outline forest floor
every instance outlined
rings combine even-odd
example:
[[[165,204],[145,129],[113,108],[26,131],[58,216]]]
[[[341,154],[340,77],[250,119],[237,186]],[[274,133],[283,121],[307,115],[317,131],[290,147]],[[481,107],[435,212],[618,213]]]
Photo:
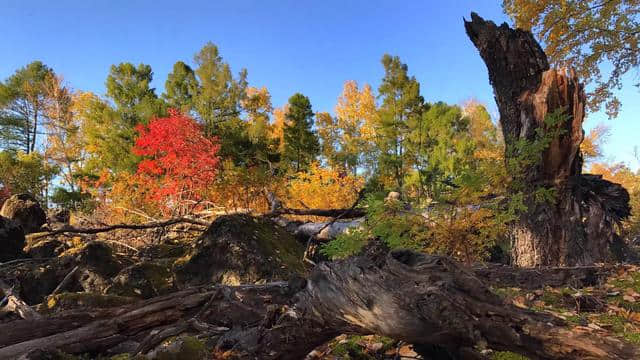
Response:
[[[614,268],[605,282],[597,286],[581,288],[565,287],[548,287],[536,290],[526,290],[514,287],[504,288],[491,288],[494,292],[504,297],[505,301],[520,307],[538,311],[548,312],[567,321],[567,326],[573,328],[584,327],[618,337],[633,344],[640,345],[640,266],[632,265],[621,265]],[[317,351],[312,358],[332,360],[345,359],[371,360],[376,359],[420,359],[410,345],[387,338],[376,336],[341,336]],[[489,357],[494,360],[527,360],[524,356],[508,352],[490,352]]]

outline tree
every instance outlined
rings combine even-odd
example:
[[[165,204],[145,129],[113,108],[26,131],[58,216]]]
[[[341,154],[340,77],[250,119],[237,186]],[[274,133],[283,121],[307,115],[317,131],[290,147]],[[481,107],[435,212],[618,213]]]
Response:
[[[610,117],[617,116],[620,104],[613,91],[622,88],[622,76],[630,70],[637,69],[640,62],[640,51],[638,45],[640,38],[640,2],[633,0],[503,0],[503,9],[514,21],[517,27],[534,32],[546,46],[545,51],[554,65],[574,67],[579,75],[587,85],[593,85],[595,89],[587,95],[590,111],[597,111],[606,101],[606,110]],[[607,70],[610,64],[611,71]]]
[[[111,66],[109,74],[106,81],[107,95],[116,104],[116,109],[122,120],[127,125],[133,127],[142,122],[148,122],[154,116],[162,114],[162,104],[158,99],[155,93],[155,89],[150,87],[151,82],[153,78],[153,73],[151,67],[145,64],[139,64],[137,67],[130,63],[119,63],[121,64]]]
[[[294,171],[298,172],[306,168],[314,161],[320,150],[319,140],[316,134],[313,130],[314,116],[309,98],[299,93],[297,93],[289,98],[288,104],[289,106],[286,115],[286,120],[290,123],[285,125],[284,130],[284,157],[293,164]]]
[[[375,99],[371,87],[367,84],[360,90],[356,81],[346,81],[342,93],[339,97],[335,110],[336,115],[335,119],[323,114],[317,116],[318,133],[323,140],[323,153],[330,158],[332,163],[349,169],[352,173],[356,174],[359,167],[365,166],[367,171],[371,172],[373,167],[371,163],[375,156],[375,147],[373,143],[377,118]]]
[[[424,108],[424,100],[420,93],[420,85],[414,76],[408,76],[408,68],[406,64],[402,63],[399,57],[385,54],[382,59],[385,73],[378,91],[382,103],[378,111],[379,123],[377,127],[377,144],[381,150],[379,170],[382,176],[391,178],[395,184],[396,189],[401,191],[404,186],[405,177],[412,166],[410,159],[412,155],[407,153],[408,148],[409,134],[412,130],[410,124],[414,123],[412,127],[420,129],[422,124],[419,119]]]
[[[85,143],[86,159],[82,167],[82,171],[95,178],[105,169],[113,173],[124,171],[135,172],[139,158],[131,150],[135,141],[136,133],[134,126],[122,118],[118,112],[110,104],[93,93],[87,92],[78,92],[74,98],[74,116],[80,127],[80,136]]]
[[[440,102],[432,105],[422,114],[420,128],[414,129],[410,134],[408,146],[414,156],[414,162],[419,173],[420,189],[427,188],[432,197],[437,196],[439,192],[466,184],[461,183],[461,179],[471,165],[475,145],[470,133],[470,122],[468,117],[463,116],[461,109],[457,106],[451,106]]]
[[[588,163],[601,159],[603,155],[603,144],[607,139],[610,133],[609,127],[605,124],[600,124],[595,127],[590,130],[590,131],[585,137],[583,141],[580,145],[580,149],[586,163]]]
[[[197,66],[195,72],[200,86],[194,101],[194,107],[207,132],[212,135],[220,136],[221,140],[224,132],[233,126],[228,123],[241,115],[241,102],[246,94],[246,81],[247,73],[245,69],[241,70],[237,78],[233,77],[229,63],[224,63],[217,47],[209,42],[196,54],[194,59]]]
[[[74,113],[74,95],[70,89],[63,84],[63,79],[58,76],[52,76],[47,79],[45,86],[45,90],[48,101],[45,105],[44,112],[49,120],[45,125],[47,133],[47,146],[45,150],[45,154],[46,158],[54,163],[60,168],[63,182],[73,192],[77,190],[75,174],[77,173],[84,157],[84,142],[81,137],[80,128],[80,123]]]
[[[5,150],[0,152],[0,180],[4,188],[13,194],[22,193],[28,193],[45,202],[47,198],[47,187],[59,169],[46,162],[44,158],[40,153],[36,152],[27,153],[22,151],[15,152],[13,151]]]
[[[0,140],[4,149],[22,150],[27,153],[34,152],[40,131],[39,127],[45,120],[44,112],[46,100],[45,82],[49,77],[54,76],[53,71],[40,61],[34,61],[17,71],[3,83],[0,83]]]
[[[592,175],[582,174],[582,159],[580,155],[580,144],[583,139],[582,123],[584,118],[585,92],[575,73],[550,68],[545,54],[530,32],[511,29],[507,26],[497,26],[473,13],[470,21],[464,21],[467,34],[478,50],[487,67],[500,114],[500,121],[505,143],[505,165],[512,179],[509,190],[512,204],[519,201],[518,215],[513,224],[512,258],[518,266],[565,265],[580,265],[609,260],[613,254],[609,247],[620,246],[615,230],[616,225],[629,215],[629,194],[623,187]]]
[[[149,199],[157,202],[161,202],[170,208],[177,208],[183,205],[183,201],[188,200],[196,201],[202,199],[203,193],[211,184],[215,178],[218,168],[219,159],[217,154],[220,147],[212,139],[205,136],[203,132],[203,128],[192,119],[172,109],[168,118],[155,118],[147,126],[140,124],[136,128],[139,134],[132,152],[144,158],[138,165],[138,172],[141,182],[147,182],[152,185],[152,191],[149,195]]]
[[[180,60],[174,64],[172,72],[169,74],[165,83],[165,92],[162,97],[166,100],[169,107],[179,109],[184,113],[189,113],[193,108],[194,97],[197,95],[199,85],[192,68]]]

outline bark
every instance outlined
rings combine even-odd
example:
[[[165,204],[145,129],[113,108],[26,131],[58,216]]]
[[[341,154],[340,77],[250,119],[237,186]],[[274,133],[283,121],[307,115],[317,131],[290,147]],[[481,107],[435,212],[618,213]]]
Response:
[[[597,187],[592,186],[595,179],[581,174],[582,160],[579,148],[583,138],[582,124],[585,114],[585,95],[583,87],[573,70],[550,68],[545,54],[530,32],[510,28],[505,24],[498,26],[472,13],[471,21],[465,21],[466,32],[486,64],[500,114],[500,121],[507,149],[513,148],[516,142],[521,140],[534,141],[538,129],[551,130],[545,122],[546,115],[560,111],[566,116],[564,122],[557,125],[561,132],[554,137],[537,162],[521,170],[524,174],[524,189],[532,191],[540,187],[553,188],[556,194],[555,201],[539,203],[533,200],[532,194],[527,194],[527,210],[514,225],[512,255],[515,264],[526,267],[546,265],[555,266],[585,265],[611,260],[610,246],[615,243],[615,223],[629,214],[628,193],[619,185],[600,179]],[[623,211],[615,214],[608,211],[607,201],[618,204]],[[518,154],[507,151],[504,156],[507,162]],[[601,192],[608,194],[606,201],[601,201]],[[596,187],[600,192],[592,192]]]
[[[216,342],[219,351],[231,350],[235,357],[246,359],[301,359],[313,349],[341,333],[378,334],[415,344],[425,349],[434,344],[447,350],[451,358],[467,358],[483,347],[514,351],[536,359],[627,359],[640,357],[640,349],[586,328],[566,329],[563,321],[548,314],[534,312],[506,304],[470,272],[455,262],[444,257],[430,256],[404,251],[395,251],[383,256],[357,257],[338,262],[319,264],[307,280],[298,278],[286,283],[230,287],[220,286],[195,288],[116,309],[69,313],[42,320],[20,320],[0,326],[0,359],[15,358],[34,349],[57,349],[71,353],[100,352],[126,341],[135,341],[142,352],[152,348],[164,335],[171,336],[187,331],[209,332]]]

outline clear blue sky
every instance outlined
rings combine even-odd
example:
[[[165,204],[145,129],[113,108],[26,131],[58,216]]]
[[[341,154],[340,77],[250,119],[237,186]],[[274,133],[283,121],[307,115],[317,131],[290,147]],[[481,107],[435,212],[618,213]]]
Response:
[[[383,74],[380,60],[384,52],[400,56],[421,84],[424,97],[429,101],[463,102],[471,97],[487,104],[495,117],[496,107],[484,64],[464,32],[462,19],[472,11],[497,22],[508,21],[501,10],[500,0],[398,1],[306,1],[302,0],[242,1],[150,1],[134,0],[88,1],[0,0],[0,17],[3,23],[0,45],[0,80],[8,77],[18,68],[34,60],[41,60],[63,76],[73,88],[104,94],[104,83],[110,65],[126,61],[151,65],[154,71],[154,86],[160,95],[168,72],[178,59],[192,64],[193,55],[208,41],[212,41],[235,72],[247,67],[251,86],[266,86],[272,94],[274,106],[281,106],[292,93],[301,92],[310,97],[315,111],[332,111],[344,81],[353,80],[377,87]],[[623,111],[618,119],[609,122],[603,114],[592,114],[585,125],[587,129],[604,120],[612,127],[612,135],[606,149],[606,155],[613,160],[624,161],[634,168],[638,166],[631,154],[634,145],[640,145],[640,126],[635,115],[640,113],[640,92],[628,84],[622,93]],[[631,84],[634,79],[629,76],[626,83]]]

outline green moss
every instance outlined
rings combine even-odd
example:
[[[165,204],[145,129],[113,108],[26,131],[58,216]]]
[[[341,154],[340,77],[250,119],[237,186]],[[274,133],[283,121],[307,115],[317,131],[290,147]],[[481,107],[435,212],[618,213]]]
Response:
[[[358,343],[362,340],[362,336],[350,336],[343,340],[345,341],[336,342],[334,346],[332,346],[332,354],[334,355],[343,357],[345,359],[375,359],[364,352],[364,348]]]
[[[633,331],[633,327],[628,320],[624,317],[620,315],[606,314],[599,314],[596,319],[597,323],[603,325],[607,325],[611,326],[611,331],[616,335],[623,338],[627,341],[640,346],[640,332]]]
[[[305,250],[302,244],[300,243],[292,236],[283,229],[279,228],[269,221],[261,218],[252,218],[255,226],[252,230],[254,238],[257,242],[263,254],[276,258],[288,269],[303,275],[305,270],[301,255]]]
[[[137,299],[127,297],[111,295],[105,295],[90,293],[63,293],[49,296],[48,296],[45,302],[46,306],[46,311],[53,311],[81,307],[89,307],[102,308],[117,307],[135,302]]]
[[[180,349],[176,352],[171,352],[167,351],[159,352],[155,360],[170,360],[193,359],[195,360],[200,359],[206,359],[208,351],[205,344],[201,341],[194,337],[187,336],[180,338],[181,342]]]
[[[616,288],[625,289],[631,289],[640,294],[640,272],[631,272],[628,277],[622,278],[615,278],[608,283]]]
[[[509,298],[507,299],[513,298],[519,295],[521,290],[517,288],[499,288],[491,287],[490,290],[495,294],[503,298]]]
[[[151,262],[142,262],[123,270],[115,279],[112,286],[107,290],[109,294],[132,297],[137,297],[148,298],[159,295],[165,294],[173,290],[173,275],[169,267],[159,264]]]
[[[518,354],[511,352],[495,352],[491,358],[493,360],[528,360],[528,358],[519,354]]]

